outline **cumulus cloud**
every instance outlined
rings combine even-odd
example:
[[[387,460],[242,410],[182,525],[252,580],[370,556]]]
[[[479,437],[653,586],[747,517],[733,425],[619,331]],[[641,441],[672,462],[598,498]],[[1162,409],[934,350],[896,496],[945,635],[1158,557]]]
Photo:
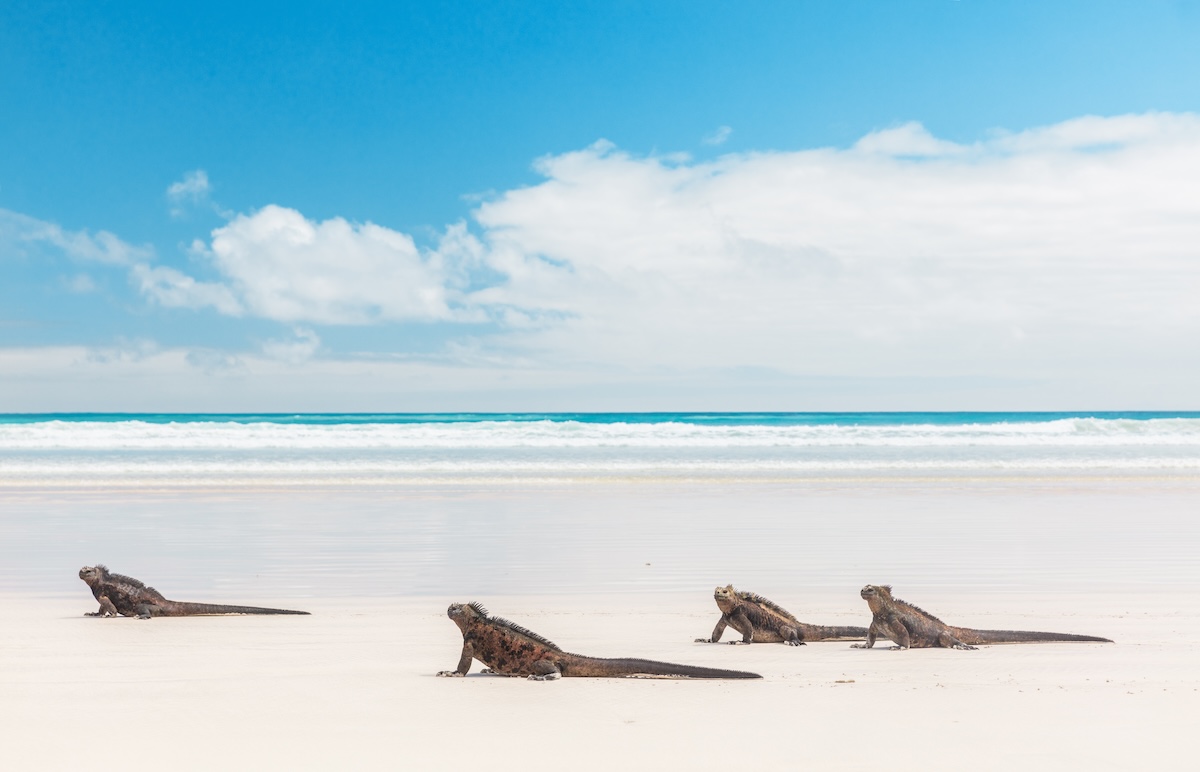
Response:
[[[381,321],[415,320],[420,321],[451,320],[457,317],[455,302],[463,279],[456,266],[437,251],[421,252],[409,235],[370,223],[356,224],[338,217],[316,223],[293,209],[270,205],[250,215],[241,215],[213,232],[208,259],[222,277],[232,303],[217,309],[230,314],[235,307],[253,315],[280,321],[334,324],[366,324]],[[216,305],[208,295],[199,296],[186,290],[171,298],[160,292],[155,299],[170,305]],[[469,247],[458,242],[453,255],[458,260],[471,258]],[[184,289],[177,280],[171,288]]]
[[[731,154],[709,162],[631,155],[606,142],[538,161],[542,182],[496,195],[476,207],[473,223],[450,226],[434,246],[421,249],[409,235],[369,223],[310,219],[295,210],[270,205],[218,228],[198,253],[217,278],[204,283],[168,268],[136,270],[143,292],[161,303],[309,325],[403,322],[489,323],[449,345],[474,361],[516,361],[573,370],[648,372],[708,367],[747,373],[766,366],[791,374],[887,375],[1004,373],[1034,377],[1060,371],[1107,373],[1115,356],[1128,363],[1167,362],[1200,334],[1200,204],[1200,119],[1192,115],[1150,114],[1085,118],[962,144],[938,138],[917,122],[883,129],[846,148]]]
[[[605,143],[540,161],[543,183],[503,194],[475,212],[488,240],[489,262],[510,278],[485,298],[515,308],[557,309],[565,313],[561,324],[519,336],[522,343],[553,355],[638,366],[683,366],[706,362],[739,367],[770,363],[797,372],[878,372],[965,371],[1018,365],[1030,371],[1086,360],[1096,366],[1118,351],[1139,356],[1199,334],[1200,199],[1193,193],[1200,174],[1200,120],[1193,115],[1150,115],[1084,119],[962,146],[935,138],[917,123],[877,132],[849,148],[733,155],[708,163],[681,164],[631,156]]]

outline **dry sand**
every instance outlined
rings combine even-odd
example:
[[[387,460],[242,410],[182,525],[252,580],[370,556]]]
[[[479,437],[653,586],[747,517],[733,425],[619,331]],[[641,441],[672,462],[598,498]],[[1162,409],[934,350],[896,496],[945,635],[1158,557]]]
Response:
[[[327,599],[300,603],[315,613],[310,617],[236,617],[138,620],[84,618],[94,605],[82,584],[77,597],[0,596],[0,767],[7,770],[272,769],[582,769],[694,769],[815,767],[825,769],[1126,769],[1195,766],[1194,730],[1200,717],[1199,594],[1195,591],[1047,594],[895,592],[951,622],[975,627],[1033,629],[1106,635],[1117,643],[992,646],[975,651],[850,649],[846,643],[734,646],[691,643],[710,632],[718,614],[704,593],[479,598],[495,613],[512,618],[575,652],[600,656],[633,656],[755,670],[765,679],[748,682],[579,679],[543,683],[477,675],[462,679],[437,679],[433,673],[456,665],[462,638],[443,612],[448,602],[471,598]],[[866,606],[849,587],[844,594],[805,595],[795,592],[773,598],[810,623],[866,624]],[[269,597],[237,599],[257,603],[279,602]]]

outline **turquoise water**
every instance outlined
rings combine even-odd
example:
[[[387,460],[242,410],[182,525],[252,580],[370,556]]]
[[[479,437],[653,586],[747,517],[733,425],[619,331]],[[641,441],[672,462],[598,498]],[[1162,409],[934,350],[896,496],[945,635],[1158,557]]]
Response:
[[[818,476],[1007,474],[1200,473],[1200,413],[1133,412],[1057,413],[736,413],[414,414],[64,414],[0,416],[0,484],[239,484],[380,483],[578,479],[792,479]]]
[[[260,423],[316,425],[421,424],[499,422],[575,422],[589,424],[646,424],[679,423],[706,426],[853,426],[948,425],[1046,422],[1078,418],[1092,418],[1106,420],[1200,419],[1200,411],[1167,412],[1161,411],[1095,411],[1089,412],[857,412],[841,413],[819,412],[769,412],[755,413],[735,412],[681,413],[659,412],[631,413],[323,413],[303,414],[269,413],[256,414],[84,413],[0,414],[0,424],[30,424],[57,421],[76,423],[113,423],[135,421],[157,424],[180,423]]]

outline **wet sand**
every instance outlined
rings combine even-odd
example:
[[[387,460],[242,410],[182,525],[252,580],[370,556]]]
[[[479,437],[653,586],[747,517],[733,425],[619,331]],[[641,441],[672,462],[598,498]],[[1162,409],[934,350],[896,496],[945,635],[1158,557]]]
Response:
[[[82,588],[76,575],[79,566],[98,562],[153,584],[169,596],[192,592],[213,598],[258,594],[277,598],[692,591],[731,581],[773,591],[858,588],[869,582],[932,590],[953,587],[999,590],[1148,590],[1183,584],[1200,588],[1199,478],[1030,478],[786,480],[772,483],[719,480],[668,483],[579,481],[324,487],[318,486],[39,488],[0,487],[0,587],[9,590],[74,594]]]
[[[0,637],[0,769],[461,768],[479,757],[496,769],[718,769],[750,763],[816,765],[826,768],[1124,769],[1192,761],[1192,726],[1200,712],[1200,663],[1192,652],[1200,631],[1196,508],[1200,486],[1190,480],[1109,480],[810,482],[775,485],[604,485],[281,490],[7,490],[0,492],[3,578]],[[718,619],[711,587],[729,582],[771,597],[809,623],[865,625],[870,617],[856,590],[865,582],[894,584],[898,595],[957,625],[1099,634],[1117,643],[992,646],[973,651],[850,649],[846,643],[738,646],[695,644]],[[565,679],[551,684],[483,676],[441,680],[432,674],[456,665],[462,638],[443,612],[448,602],[475,600],[574,651],[599,656],[633,656],[758,671],[765,680],[748,682]],[[140,620],[84,618],[95,605],[75,571],[94,561],[142,579],[176,599],[306,608],[312,617],[238,617]]]

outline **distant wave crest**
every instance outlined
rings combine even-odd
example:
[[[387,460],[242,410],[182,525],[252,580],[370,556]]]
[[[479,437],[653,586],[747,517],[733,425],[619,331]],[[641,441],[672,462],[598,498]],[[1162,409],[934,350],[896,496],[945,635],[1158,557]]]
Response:
[[[560,448],[630,448],[879,447],[1057,447],[1181,446],[1200,447],[1200,418],[1124,419],[1068,418],[1041,422],[869,425],[751,425],[719,426],[674,422],[650,423],[587,423],[576,421],[486,421],[455,423],[305,425],[301,424],[213,422],[152,423],[138,420],[115,422],[77,422],[54,420],[38,423],[0,425],[0,452],[28,450],[254,450],[258,449],[329,450]]]

